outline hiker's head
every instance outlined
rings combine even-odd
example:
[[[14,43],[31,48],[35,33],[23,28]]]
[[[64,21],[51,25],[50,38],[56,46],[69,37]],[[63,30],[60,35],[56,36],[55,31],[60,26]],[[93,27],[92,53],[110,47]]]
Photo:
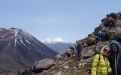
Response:
[[[115,52],[119,51],[118,50],[118,46],[116,44],[112,44],[111,47],[111,49]]]
[[[81,44],[82,43],[77,44],[80,46]]]
[[[105,56],[109,56],[111,52],[110,48],[111,47],[107,46],[103,49],[105,50],[103,51]]]
[[[118,41],[114,40],[112,40],[110,44],[112,52],[119,52],[119,51],[121,48],[121,46]]]

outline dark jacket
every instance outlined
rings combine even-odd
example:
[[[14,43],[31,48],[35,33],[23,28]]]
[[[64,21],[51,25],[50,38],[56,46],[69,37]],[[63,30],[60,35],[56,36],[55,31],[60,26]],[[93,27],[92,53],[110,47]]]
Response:
[[[80,51],[82,50],[82,46],[83,45],[79,44],[76,49]]]
[[[112,40],[110,44],[110,45],[114,44],[117,45],[118,49],[117,52],[114,52],[112,49],[111,52],[112,50],[110,58],[110,62],[113,72],[114,75],[121,75],[121,46],[116,40]]]

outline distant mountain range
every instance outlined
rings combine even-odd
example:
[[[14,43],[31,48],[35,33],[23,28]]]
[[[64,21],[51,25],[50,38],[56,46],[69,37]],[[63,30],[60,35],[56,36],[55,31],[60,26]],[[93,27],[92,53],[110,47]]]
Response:
[[[47,37],[41,40],[40,41],[52,49],[60,54],[63,54],[61,53],[65,52],[66,48],[67,50],[72,44],[73,46],[73,43],[65,41],[60,38],[53,38]]]
[[[33,65],[34,62],[40,60],[44,58],[50,58],[54,59],[56,54],[58,53],[54,51],[53,50],[42,43],[30,34],[24,30],[23,29],[11,28],[10,29],[0,28],[0,68],[3,67],[9,68],[10,69],[14,71],[20,70],[26,67],[28,67],[32,65]]]

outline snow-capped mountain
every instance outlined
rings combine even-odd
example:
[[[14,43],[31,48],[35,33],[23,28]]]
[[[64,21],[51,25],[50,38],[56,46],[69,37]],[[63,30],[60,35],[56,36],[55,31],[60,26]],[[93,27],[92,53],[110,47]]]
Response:
[[[23,68],[31,66],[34,62],[40,60],[44,58],[52,58],[54,59],[56,54],[58,53],[54,51],[48,47],[44,44],[39,41],[34,37],[30,34],[24,30],[23,29],[11,28],[10,29],[0,28],[0,67],[2,66],[6,67],[6,66],[15,71],[18,69],[19,70],[23,69]]]
[[[65,41],[60,38],[51,38],[47,37],[41,40],[41,42],[45,44],[51,44],[64,43],[70,43],[66,41]]]
[[[40,41],[55,51],[61,54],[67,50],[65,49],[68,49],[73,43],[65,41],[60,38],[51,38],[47,37],[41,40]]]

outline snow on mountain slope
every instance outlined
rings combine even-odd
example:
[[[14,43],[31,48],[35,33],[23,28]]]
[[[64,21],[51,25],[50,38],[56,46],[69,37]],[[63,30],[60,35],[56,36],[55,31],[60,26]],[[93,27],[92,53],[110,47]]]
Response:
[[[63,40],[60,38],[51,38],[47,37],[41,40],[40,41],[52,49],[60,54],[61,54],[67,50],[65,49],[68,49],[73,43],[68,42]]]
[[[65,41],[60,38],[51,38],[47,37],[41,40],[41,42],[45,44],[51,44],[64,43],[70,43],[66,41]]]

